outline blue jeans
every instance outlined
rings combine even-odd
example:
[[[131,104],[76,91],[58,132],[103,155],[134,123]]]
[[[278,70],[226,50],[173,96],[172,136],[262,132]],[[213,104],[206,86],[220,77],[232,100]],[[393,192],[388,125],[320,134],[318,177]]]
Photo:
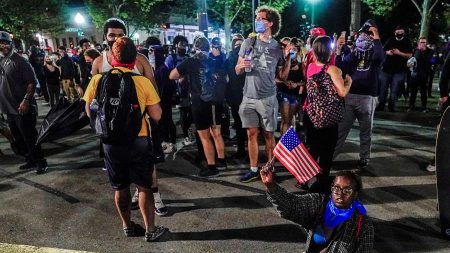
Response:
[[[380,71],[379,78],[379,104],[380,108],[384,108],[386,101],[389,87],[390,89],[390,95],[388,103],[389,110],[394,110],[398,95],[401,85],[404,85],[405,79],[405,72],[396,73],[392,74],[389,74],[383,71]]]

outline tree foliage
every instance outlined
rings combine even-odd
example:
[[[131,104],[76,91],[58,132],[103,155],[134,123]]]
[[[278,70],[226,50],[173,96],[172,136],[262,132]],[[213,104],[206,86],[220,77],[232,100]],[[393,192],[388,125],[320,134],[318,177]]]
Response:
[[[15,0],[2,0],[0,3],[0,27],[14,34],[14,37],[27,40],[37,32],[45,32],[55,34],[64,30],[66,21],[68,18],[67,7],[64,0],[42,0],[38,1],[32,0],[21,0],[20,3]]]
[[[252,16],[252,5],[251,1],[231,0],[213,0],[208,2],[208,10],[212,17],[216,20],[222,25],[228,25],[226,21],[230,22],[229,25],[236,27],[242,27],[246,30],[250,29],[253,23]],[[259,5],[267,5],[276,9],[281,12],[294,1],[292,0],[261,0]]]
[[[85,0],[85,1],[89,14],[92,18],[97,28],[102,27],[104,23],[108,18],[115,17],[119,18],[125,21],[128,27],[128,28],[133,27],[134,31],[129,31],[130,36],[137,30],[151,30],[155,24],[159,24],[168,18],[168,7],[164,0]],[[167,14],[160,14],[165,13]]]

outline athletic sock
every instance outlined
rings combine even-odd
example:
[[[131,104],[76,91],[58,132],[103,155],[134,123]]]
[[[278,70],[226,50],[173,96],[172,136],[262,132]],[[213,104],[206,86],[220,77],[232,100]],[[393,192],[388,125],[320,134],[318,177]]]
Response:
[[[250,167],[250,170],[255,173],[259,172],[258,171],[258,167]]]

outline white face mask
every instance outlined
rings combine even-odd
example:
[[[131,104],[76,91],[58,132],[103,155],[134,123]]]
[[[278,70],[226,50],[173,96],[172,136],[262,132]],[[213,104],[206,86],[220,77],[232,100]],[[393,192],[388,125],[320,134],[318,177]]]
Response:
[[[71,53],[67,53],[68,57],[70,57],[70,58],[74,55]]]
[[[309,44],[305,45],[305,47],[308,52],[311,48]]]
[[[155,55],[153,54],[149,54],[148,57],[149,57],[149,61],[151,65],[155,66]]]

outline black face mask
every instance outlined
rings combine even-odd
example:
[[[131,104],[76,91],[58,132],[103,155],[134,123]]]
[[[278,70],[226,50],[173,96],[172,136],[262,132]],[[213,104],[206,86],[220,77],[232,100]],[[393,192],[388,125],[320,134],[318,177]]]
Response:
[[[107,40],[108,45],[111,50],[112,50],[113,44],[115,43],[115,39],[114,41],[111,41]]]
[[[401,40],[404,36],[403,32],[402,34],[395,34],[395,37],[399,40]]]
[[[184,56],[186,53],[186,49],[184,48],[177,48],[178,55]]]

